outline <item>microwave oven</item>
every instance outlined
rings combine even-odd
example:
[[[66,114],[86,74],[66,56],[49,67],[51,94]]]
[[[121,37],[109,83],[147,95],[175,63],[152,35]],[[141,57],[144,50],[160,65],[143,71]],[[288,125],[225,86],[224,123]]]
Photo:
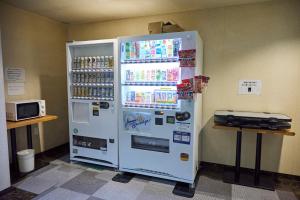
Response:
[[[20,101],[14,101],[6,102],[6,116],[7,120],[12,121],[18,121],[28,119],[45,116],[46,114],[45,100],[22,100]]]

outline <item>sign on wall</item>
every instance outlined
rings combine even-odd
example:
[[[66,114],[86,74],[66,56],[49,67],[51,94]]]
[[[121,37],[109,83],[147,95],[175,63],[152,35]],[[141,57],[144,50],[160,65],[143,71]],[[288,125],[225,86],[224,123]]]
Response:
[[[260,80],[239,80],[239,85],[238,94],[241,95],[260,95],[261,93],[262,85],[262,81]]]
[[[10,95],[23,95],[25,92],[25,78],[26,80],[25,73],[25,69],[20,67],[14,67],[12,68],[5,68],[5,79],[7,82],[7,94]]]

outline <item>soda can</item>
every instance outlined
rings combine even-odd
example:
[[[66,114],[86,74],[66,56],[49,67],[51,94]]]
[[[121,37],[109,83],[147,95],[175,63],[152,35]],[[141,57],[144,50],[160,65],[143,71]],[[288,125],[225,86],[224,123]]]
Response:
[[[131,102],[135,102],[135,91],[131,91],[131,99],[130,97]]]
[[[72,70],[73,69],[77,69],[77,57],[74,57],[73,62]]]
[[[100,75],[100,82],[103,83],[104,83],[104,72],[101,72]]]
[[[74,72],[72,75],[72,82],[75,83],[77,82],[77,76]]]
[[[83,73],[81,73],[80,76],[80,82],[83,83],[85,82],[85,78]]]
[[[109,58],[109,67],[112,68],[114,64],[113,61],[113,56],[109,56],[108,60]]]
[[[93,73],[93,83],[97,83],[97,74],[95,73]]]
[[[101,96],[102,98],[105,97],[105,88],[102,88],[101,91]]]
[[[90,74],[84,74],[84,82],[87,83],[89,82],[89,79],[88,75]]]
[[[92,57],[89,57],[88,60],[88,65],[90,69],[93,65],[92,58]]]
[[[114,81],[114,73],[112,72],[110,72],[110,82],[113,83]]]
[[[79,87],[77,87],[77,94],[79,98],[81,95],[81,88]]]
[[[93,95],[93,88],[90,87],[89,90],[89,96],[92,97]]]
[[[126,81],[130,81],[130,70],[126,70]]]
[[[113,98],[113,88],[109,88],[109,97],[112,98]]]
[[[96,56],[96,60],[95,63],[96,61],[95,65],[97,69],[98,68],[100,67],[100,56]]]
[[[94,68],[96,67],[96,57],[94,56],[92,57],[91,58],[91,67]]]
[[[84,67],[82,68],[87,68],[88,66],[88,57],[84,57]]]
[[[99,83],[100,83],[101,77],[100,78],[100,73],[97,73],[96,76],[96,82]]]
[[[76,87],[72,87],[72,95],[73,97],[77,96],[76,93]]]
[[[104,67],[109,67],[109,56],[105,56],[104,59]]]
[[[106,83],[106,72],[102,72],[102,83]]]
[[[83,69],[84,67],[84,57],[80,57],[80,68]]]
[[[106,57],[102,56],[100,58],[100,67],[105,67],[105,62],[104,64],[105,60],[104,62],[105,58]]]

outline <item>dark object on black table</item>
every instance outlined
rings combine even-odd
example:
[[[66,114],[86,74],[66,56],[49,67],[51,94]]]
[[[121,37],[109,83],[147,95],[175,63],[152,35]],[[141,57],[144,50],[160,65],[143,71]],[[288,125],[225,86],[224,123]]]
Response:
[[[220,110],[215,112],[214,117],[214,121],[216,124],[233,127],[250,128],[262,129],[273,130],[277,130],[290,129],[291,127],[290,123],[292,120],[291,118],[285,115],[281,114],[270,113],[264,112],[248,112],[238,111],[224,110]]]

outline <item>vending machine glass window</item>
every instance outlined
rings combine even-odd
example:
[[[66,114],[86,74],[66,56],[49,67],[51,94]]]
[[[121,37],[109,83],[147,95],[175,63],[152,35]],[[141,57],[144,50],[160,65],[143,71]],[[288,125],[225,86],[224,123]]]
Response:
[[[178,52],[181,48],[182,39],[179,38],[175,39],[152,40],[142,41],[130,41],[121,43],[121,68],[122,100],[122,106],[129,107],[154,108],[168,108],[173,109],[178,107],[176,87],[180,80],[180,75],[181,71],[179,65],[178,56]]]

